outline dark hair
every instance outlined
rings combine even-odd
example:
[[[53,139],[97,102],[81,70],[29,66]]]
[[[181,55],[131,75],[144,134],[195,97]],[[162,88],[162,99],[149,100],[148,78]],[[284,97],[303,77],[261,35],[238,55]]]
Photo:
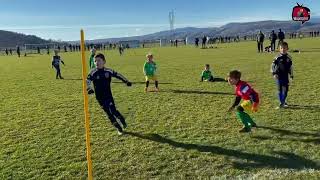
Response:
[[[241,76],[241,72],[238,70],[234,70],[229,72],[229,76],[230,78],[239,79],[240,81]]]
[[[100,58],[104,61],[106,61],[105,57],[102,53],[98,53],[95,57],[96,58]]]
[[[205,64],[205,67],[210,67],[210,64]]]
[[[288,48],[288,43],[286,42],[281,42],[280,45],[281,47],[285,47]]]

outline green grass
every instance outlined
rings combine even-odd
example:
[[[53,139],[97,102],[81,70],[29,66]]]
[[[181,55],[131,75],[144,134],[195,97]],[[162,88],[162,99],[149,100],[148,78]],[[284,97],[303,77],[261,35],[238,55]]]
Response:
[[[292,53],[295,70],[295,78],[290,90],[288,104],[297,105],[292,108],[279,111],[274,109],[277,104],[275,83],[270,74],[270,67],[274,54],[256,54],[255,42],[248,42],[218,45],[218,49],[201,50],[191,47],[142,49],[130,50],[123,57],[119,57],[117,51],[107,51],[107,65],[129,78],[135,84],[131,88],[119,83],[113,83],[112,88],[117,107],[127,119],[129,134],[119,137],[93,96],[89,96],[93,169],[95,179],[173,179],[217,178],[302,179],[317,179],[320,175],[320,111],[319,88],[320,56],[319,39],[289,40],[290,49],[302,48],[302,54]],[[0,179],[85,179],[87,175],[81,72],[80,53],[65,53],[61,55],[67,65],[61,69],[65,80],[56,80],[54,71],[51,67],[49,55],[37,55],[19,58],[0,56],[0,127],[1,131],[0,142]],[[265,127],[254,130],[251,134],[238,134],[241,127],[234,114],[227,114],[226,111],[234,99],[232,87],[223,82],[209,83],[199,83],[199,77],[205,63],[210,63],[215,75],[223,78],[231,69],[240,69],[243,73],[243,79],[249,82],[261,94],[261,104],[260,111],[253,115],[259,125]],[[159,68],[160,93],[144,93],[142,66],[149,51],[153,52]]]

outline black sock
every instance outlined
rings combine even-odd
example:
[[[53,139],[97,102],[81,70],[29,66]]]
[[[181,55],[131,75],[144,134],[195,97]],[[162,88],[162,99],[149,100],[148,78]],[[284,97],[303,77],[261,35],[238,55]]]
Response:
[[[158,81],[155,81],[155,87],[158,88]]]
[[[146,87],[147,89],[149,85],[149,81],[146,81]]]
[[[118,131],[122,132],[123,131],[121,127],[118,123],[119,122],[114,122],[113,125],[116,129],[117,128]]]

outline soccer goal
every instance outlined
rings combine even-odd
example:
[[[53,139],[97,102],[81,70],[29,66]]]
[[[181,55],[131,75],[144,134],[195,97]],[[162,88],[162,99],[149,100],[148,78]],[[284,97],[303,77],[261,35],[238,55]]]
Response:
[[[24,47],[25,53],[26,55],[31,54],[46,54],[51,51],[55,49],[58,49],[58,47],[62,47],[58,44],[56,43],[49,43],[45,44],[25,44]]]

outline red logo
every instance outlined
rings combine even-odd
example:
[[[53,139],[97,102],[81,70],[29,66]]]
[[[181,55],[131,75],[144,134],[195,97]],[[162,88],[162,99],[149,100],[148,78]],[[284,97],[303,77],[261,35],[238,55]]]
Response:
[[[292,13],[292,20],[295,21],[301,21],[303,25],[303,23],[310,20],[310,9],[306,7],[304,7],[304,6],[297,3],[297,6],[294,7]]]

